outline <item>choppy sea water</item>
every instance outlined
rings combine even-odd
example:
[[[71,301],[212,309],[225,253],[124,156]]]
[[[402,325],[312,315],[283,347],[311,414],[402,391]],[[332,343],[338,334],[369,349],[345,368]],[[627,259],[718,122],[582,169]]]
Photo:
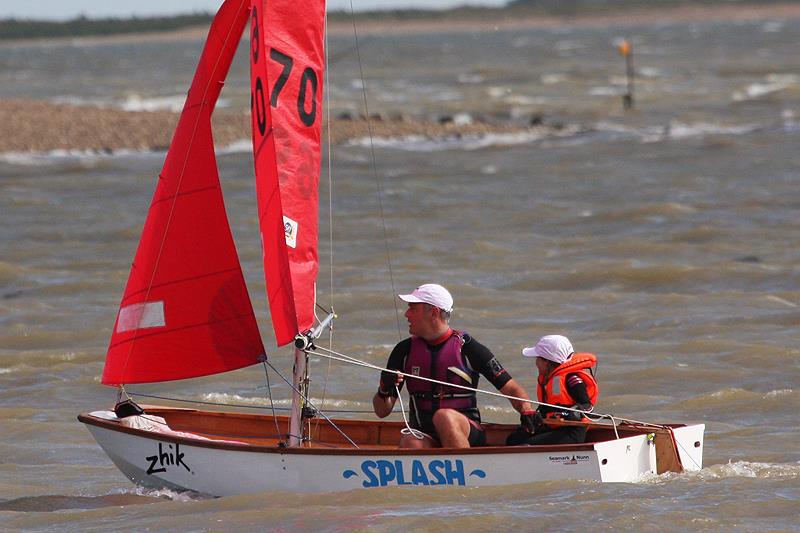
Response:
[[[797,423],[800,324],[799,251],[800,32],[797,20],[634,26],[362,36],[358,46],[366,79],[360,81],[351,37],[335,36],[330,40],[332,114],[358,110],[365,85],[372,112],[406,114],[429,119],[445,115],[524,123],[539,114],[550,129],[544,132],[432,140],[417,137],[358,140],[331,150],[332,186],[322,179],[320,301],[338,312],[334,347],[380,365],[405,328],[393,294],[430,280],[446,284],[456,297],[454,322],[493,349],[513,375],[533,392],[534,370],[518,350],[546,333],[566,333],[578,349],[598,353],[601,394],[598,411],[654,422],[705,422],[705,469],[696,473],[660,475],[622,486],[582,482],[537,483],[506,488],[386,489],[331,495],[266,494],[213,499],[136,489],[116,470],[74,415],[113,404],[116,392],[99,384],[106,345],[163,154],[0,154],[0,529],[35,531],[282,531],[519,530],[798,531],[800,460]],[[0,95],[146,109],[181,105],[202,42],[129,44],[45,44],[5,46],[0,61]],[[290,354],[274,348],[263,294],[250,154],[235,147],[220,150],[219,163],[228,211],[272,363],[288,374]],[[136,392],[205,401],[265,405],[264,372],[251,368],[211,378],[131,388]],[[312,359],[313,393],[333,410],[367,411],[378,378],[370,371]],[[614,46],[619,37],[633,39],[637,72],[635,111],[623,112],[624,68]],[[221,97],[232,107],[247,103],[247,64],[240,58]],[[502,400],[484,398],[484,419],[513,422],[515,416]],[[286,406],[287,389],[272,375],[273,395]]]

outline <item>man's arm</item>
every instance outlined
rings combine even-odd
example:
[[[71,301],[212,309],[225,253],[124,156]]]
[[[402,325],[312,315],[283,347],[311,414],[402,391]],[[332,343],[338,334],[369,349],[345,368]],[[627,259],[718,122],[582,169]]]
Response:
[[[499,361],[488,348],[473,339],[469,338],[462,348],[462,352],[468,359],[471,365],[491,382],[502,394],[530,400],[530,397],[521,385],[516,382],[508,373]],[[509,400],[515,410],[521,413],[534,411],[532,403],[519,400]]]
[[[391,413],[397,399],[396,396],[388,395],[382,398],[380,391],[375,393],[372,400],[373,408],[376,415],[380,418],[384,418]]]
[[[500,390],[501,393],[507,396],[511,396],[519,398],[530,399],[530,397],[521,385],[519,385],[512,377]],[[523,401],[511,399],[509,401],[516,411],[522,413],[527,411],[531,411],[534,409],[532,403],[528,401]]]
[[[398,389],[402,389],[403,383],[402,376],[392,372],[382,371],[378,390],[374,395],[372,401],[374,413],[380,418],[384,418],[389,415],[392,411],[397,399]],[[397,370],[402,371],[411,346],[411,339],[409,338],[397,344],[392,351],[387,362],[386,368],[389,370]]]

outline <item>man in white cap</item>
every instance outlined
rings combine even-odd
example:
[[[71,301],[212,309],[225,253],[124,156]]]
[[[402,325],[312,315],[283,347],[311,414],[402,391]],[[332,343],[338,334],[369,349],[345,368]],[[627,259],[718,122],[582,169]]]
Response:
[[[593,369],[597,363],[596,357],[589,353],[575,353],[572,345],[567,337],[560,335],[548,335],[541,338],[535,346],[525,347],[522,351],[523,356],[534,358],[538,372],[537,387],[538,400],[549,405],[539,405],[533,427],[523,427],[509,436],[506,443],[510,445],[528,444],[532,445],[581,443],[585,441],[587,429],[586,425],[555,425],[553,420],[584,421],[590,420],[578,412],[558,409],[562,407],[590,412],[597,400],[598,386],[593,374]]]
[[[373,398],[373,410],[382,419],[393,411],[399,390],[407,382],[410,401],[409,412],[409,425],[425,436],[404,435],[399,445],[404,448],[428,448],[437,446],[459,448],[484,445],[487,440],[481,422],[475,390],[481,373],[503,394],[524,399],[530,398],[522,387],[514,381],[490,350],[462,331],[453,330],[448,324],[453,307],[453,299],[447,289],[437,284],[423,284],[409,294],[402,294],[398,297],[409,304],[405,316],[408,320],[410,337],[395,345],[386,366],[389,371],[382,372],[379,389]],[[534,413],[531,402],[511,400],[512,407],[521,412]],[[448,385],[399,375],[392,370],[449,384]]]

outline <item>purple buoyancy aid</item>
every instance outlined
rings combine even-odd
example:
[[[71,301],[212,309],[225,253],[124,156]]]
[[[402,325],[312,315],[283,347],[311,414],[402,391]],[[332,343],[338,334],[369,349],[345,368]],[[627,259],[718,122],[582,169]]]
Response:
[[[465,333],[454,330],[452,334],[437,351],[432,350],[425,340],[416,336],[411,336],[411,348],[404,367],[405,374],[423,377],[467,387],[476,388],[479,374],[471,368],[468,362],[461,352]],[[439,409],[448,408],[464,412],[472,411],[470,419],[478,417],[476,393],[462,389],[407,377],[406,381],[409,393],[417,410],[423,412],[432,413]]]

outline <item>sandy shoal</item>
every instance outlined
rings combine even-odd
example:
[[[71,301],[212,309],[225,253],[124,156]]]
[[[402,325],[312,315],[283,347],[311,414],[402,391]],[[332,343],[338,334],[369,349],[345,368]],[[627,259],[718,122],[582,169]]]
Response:
[[[112,152],[124,149],[141,151],[164,150],[168,147],[180,114],[166,111],[154,112],[131,112],[112,108],[55,104],[32,100],[0,100],[0,153],[15,152],[49,152],[54,150]],[[365,120],[335,120],[330,136],[333,143],[340,143],[352,139],[366,136],[371,132],[374,137],[417,135],[438,139],[450,135],[478,135],[493,132],[497,133],[517,131],[513,125],[494,125],[480,122],[468,124],[422,122],[402,117],[390,119],[372,119],[368,126]],[[250,117],[248,112],[235,113],[219,111],[212,116],[212,125],[216,147],[221,147],[250,138]],[[323,131],[323,137],[327,139],[327,131]]]

